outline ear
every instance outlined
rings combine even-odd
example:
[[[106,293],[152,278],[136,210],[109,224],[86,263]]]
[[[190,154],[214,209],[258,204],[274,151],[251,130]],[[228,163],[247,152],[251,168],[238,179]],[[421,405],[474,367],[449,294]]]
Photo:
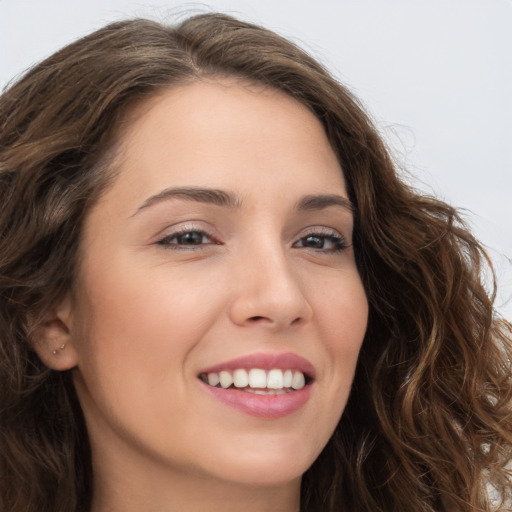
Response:
[[[75,341],[72,335],[72,311],[70,298],[66,298],[56,307],[49,310],[37,324],[31,334],[30,339],[32,345],[42,362],[48,367],[55,370],[60,371],[68,370],[76,366],[78,362],[78,355],[76,350]]]

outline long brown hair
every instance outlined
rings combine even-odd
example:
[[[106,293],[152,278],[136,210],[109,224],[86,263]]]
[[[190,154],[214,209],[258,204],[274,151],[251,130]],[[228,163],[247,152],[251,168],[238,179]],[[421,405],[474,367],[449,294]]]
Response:
[[[172,27],[145,20],[119,21],[77,41],[32,69],[0,97],[0,458],[0,510],[12,512],[88,512],[93,479],[87,433],[69,373],[51,371],[36,357],[29,340],[38,318],[73,286],[82,222],[93,203],[115,175],[109,164],[129,109],[160,89],[197,80],[202,76],[234,76],[284,91],[309,108],[322,122],[343,169],[351,201],[355,206],[355,253],[370,305],[369,322],[349,402],[334,435],[303,479],[301,505],[302,511],[491,511],[490,493],[498,502],[510,496],[511,476],[505,465],[512,459],[512,332],[510,324],[493,317],[492,299],[482,282],[482,273],[490,265],[484,250],[465,227],[456,211],[441,201],[417,193],[401,181],[384,144],[356,99],[314,60],[291,43],[266,29],[219,14],[198,15]]]

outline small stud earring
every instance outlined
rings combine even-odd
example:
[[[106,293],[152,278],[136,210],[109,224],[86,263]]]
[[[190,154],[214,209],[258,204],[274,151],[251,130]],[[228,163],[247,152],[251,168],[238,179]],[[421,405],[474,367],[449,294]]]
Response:
[[[63,350],[65,348],[65,344],[63,344],[57,349],[52,351],[53,355],[57,355],[59,350]]]

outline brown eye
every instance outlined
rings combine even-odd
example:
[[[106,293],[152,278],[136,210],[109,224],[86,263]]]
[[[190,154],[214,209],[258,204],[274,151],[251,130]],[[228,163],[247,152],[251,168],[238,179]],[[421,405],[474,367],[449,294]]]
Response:
[[[294,247],[314,249],[318,251],[333,252],[340,251],[346,248],[347,245],[342,237],[334,234],[328,234],[314,233],[299,239],[294,245]]]
[[[323,249],[325,245],[326,240],[325,237],[315,236],[311,235],[313,236],[309,236],[302,239],[302,245],[306,247],[309,247],[317,249]]]
[[[204,234],[196,231],[193,231],[182,234],[176,236],[176,243],[182,245],[200,245],[203,241],[205,237]]]
[[[189,230],[185,231],[165,236],[165,237],[158,241],[158,244],[170,247],[191,247],[204,245],[213,243],[212,239],[207,233],[200,231]]]

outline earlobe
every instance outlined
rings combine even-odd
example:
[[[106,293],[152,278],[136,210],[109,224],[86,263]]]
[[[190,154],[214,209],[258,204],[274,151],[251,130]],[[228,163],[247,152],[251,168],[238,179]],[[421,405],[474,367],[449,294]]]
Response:
[[[41,360],[47,367],[59,371],[69,370],[77,365],[77,354],[72,334],[70,309],[68,299],[62,303],[58,307],[48,311],[41,320],[37,323],[30,336],[31,344]]]
[[[63,343],[59,348],[52,351],[53,356],[54,355],[57,355],[59,350],[64,350],[66,346],[66,343]]]

